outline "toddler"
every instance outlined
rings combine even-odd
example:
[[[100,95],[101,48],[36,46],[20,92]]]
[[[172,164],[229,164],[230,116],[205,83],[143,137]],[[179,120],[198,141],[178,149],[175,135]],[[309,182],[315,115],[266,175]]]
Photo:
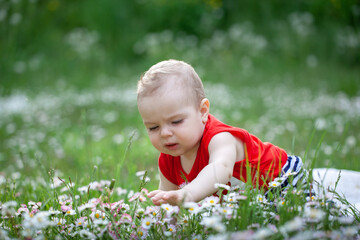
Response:
[[[190,201],[197,202],[218,191],[214,184],[228,184],[233,177],[244,182],[251,181],[254,187],[267,189],[269,184],[274,178],[281,177],[280,188],[285,189],[290,186],[288,177],[292,175],[292,186],[306,183],[306,172],[302,170],[302,160],[296,156],[288,156],[286,151],[268,142],[263,142],[243,129],[226,125],[209,113],[210,103],[205,95],[202,82],[192,66],[182,61],[169,60],[158,63],[151,67],[141,78],[138,83],[137,94],[138,109],[148,133],[151,143],[160,153],[158,162],[160,179],[159,190],[152,191],[148,195],[156,206],[165,203],[176,205]]]

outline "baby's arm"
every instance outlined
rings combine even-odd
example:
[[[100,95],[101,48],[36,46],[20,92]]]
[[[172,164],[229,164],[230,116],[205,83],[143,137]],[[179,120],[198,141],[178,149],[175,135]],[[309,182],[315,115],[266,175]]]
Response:
[[[149,196],[153,200],[154,204],[160,204],[163,202],[167,202],[173,204],[179,204],[183,201],[199,201],[219,190],[214,187],[215,183],[227,184],[231,177],[233,172],[233,169],[236,159],[244,159],[244,152],[242,143],[229,133],[223,132],[214,136],[210,142],[208,147],[210,158],[209,163],[198,175],[193,181],[180,190],[170,191],[164,192],[166,191],[157,190],[150,193]],[[168,180],[164,181],[167,185]]]
[[[191,198],[188,200],[197,202],[219,190],[213,186],[217,183],[226,184],[228,183],[232,176],[234,165],[237,159],[244,159],[244,151],[242,142],[234,137],[234,136],[227,132],[223,132],[218,134],[213,137],[209,144],[208,150],[210,158],[209,163],[198,175],[193,181],[182,189],[185,193],[185,197],[188,194]]]
[[[159,189],[153,191],[148,194],[148,197],[152,199],[152,200],[155,205],[159,205],[162,203],[168,202],[163,199],[165,194],[169,192],[169,191],[173,191],[178,189],[177,185],[171,183],[161,172],[159,168],[159,174],[160,178]]]

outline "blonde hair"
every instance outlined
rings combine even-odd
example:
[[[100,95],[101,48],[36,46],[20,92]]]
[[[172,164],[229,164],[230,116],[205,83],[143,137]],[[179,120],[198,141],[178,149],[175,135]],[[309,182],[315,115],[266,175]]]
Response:
[[[179,84],[179,86],[186,90],[190,95],[190,99],[194,101],[194,103],[199,104],[205,97],[204,88],[201,79],[195,71],[193,67],[187,63],[181,61],[170,59],[171,60],[162,61],[154,65],[147,71],[143,74],[138,82],[137,89],[137,97],[138,101],[142,96],[147,96],[154,93],[163,85],[169,80],[174,81]]]

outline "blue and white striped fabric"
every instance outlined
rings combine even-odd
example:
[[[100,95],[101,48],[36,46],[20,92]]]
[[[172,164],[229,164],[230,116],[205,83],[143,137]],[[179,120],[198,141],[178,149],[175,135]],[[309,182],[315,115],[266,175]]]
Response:
[[[303,168],[303,164],[302,159],[298,156],[289,155],[286,164],[283,166],[280,177],[273,180],[273,182],[269,183],[269,190],[265,193],[266,197],[271,190],[272,193],[276,189],[280,189],[283,194],[286,193],[291,186],[299,190],[302,189],[307,196],[314,195],[314,190],[309,186],[308,179],[309,174],[307,170]],[[312,191],[310,195],[310,190]]]

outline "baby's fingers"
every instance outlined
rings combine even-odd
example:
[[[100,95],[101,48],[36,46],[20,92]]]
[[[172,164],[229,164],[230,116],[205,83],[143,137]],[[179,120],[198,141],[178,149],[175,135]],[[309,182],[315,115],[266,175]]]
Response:
[[[151,191],[151,192],[147,194],[147,197],[151,198],[158,194],[158,193],[162,191],[160,190],[153,190],[155,191]]]

